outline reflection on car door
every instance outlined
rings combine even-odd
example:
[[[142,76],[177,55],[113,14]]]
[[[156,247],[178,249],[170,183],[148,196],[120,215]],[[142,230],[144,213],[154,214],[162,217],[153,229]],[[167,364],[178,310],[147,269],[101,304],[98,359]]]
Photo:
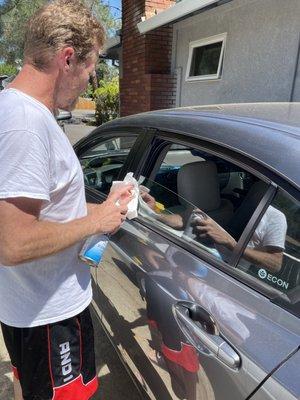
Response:
[[[161,243],[161,237],[136,222],[126,224],[112,239],[111,248],[98,272],[98,288],[101,294],[101,308],[104,312],[103,319],[121,353],[151,397],[157,399],[224,399],[224,392],[232,399],[245,399],[268,374],[275,367],[297,346],[298,337],[293,333],[299,328],[297,319],[292,316],[290,320],[286,317],[286,313],[250,289],[242,287],[231,278],[169,242]],[[213,343],[209,343],[199,337],[197,329],[193,329],[194,321],[187,312],[187,320],[178,318],[173,307],[192,307],[194,304],[208,312],[218,326],[220,338],[224,352],[218,356],[213,350]],[[211,341],[219,338],[211,332],[210,337]],[[204,316],[199,313],[199,321]],[[284,327],[279,323],[285,320]]]

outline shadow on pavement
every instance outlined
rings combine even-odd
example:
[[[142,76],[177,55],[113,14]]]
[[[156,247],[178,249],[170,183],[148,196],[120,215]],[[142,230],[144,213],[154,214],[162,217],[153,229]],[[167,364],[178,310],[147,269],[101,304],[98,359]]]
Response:
[[[10,361],[6,361],[0,360],[0,399],[7,400],[13,400],[13,390],[12,377],[11,379],[12,374],[11,365]]]
[[[100,385],[98,392],[93,398],[93,400],[102,400],[106,399],[113,400],[133,400],[141,400],[136,388],[116,353],[111,343],[104,332],[94,313],[93,309],[91,307],[95,334],[95,342],[96,364]]]

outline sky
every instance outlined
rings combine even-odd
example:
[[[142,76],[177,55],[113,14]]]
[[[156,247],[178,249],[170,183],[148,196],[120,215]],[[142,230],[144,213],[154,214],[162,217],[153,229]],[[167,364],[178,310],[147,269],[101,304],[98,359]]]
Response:
[[[121,10],[122,5],[121,4],[121,0],[107,0],[107,1],[110,6],[119,8]],[[112,12],[115,16],[120,17],[121,15],[120,11],[116,10],[117,9],[112,9]]]

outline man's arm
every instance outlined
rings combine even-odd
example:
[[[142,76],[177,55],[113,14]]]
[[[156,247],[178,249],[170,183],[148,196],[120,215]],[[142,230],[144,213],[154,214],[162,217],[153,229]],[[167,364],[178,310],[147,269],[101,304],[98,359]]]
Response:
[[[88,216],[64,223],[44,221],[39,220],[39,217],[42,201],[33,199],[23,198],[6,199],[0,201],[0,219],[1,223],[0,238],[0,261],[5,265],[16,265],[28,261],[50,255],[58,252],[93,234],[114,232],[121,224],[125,218],[128,202],[132,199],[128,193],[132,186],[127,185],[111,194],[106,201],[101,204],[90,207]],[[115,204],[119,199],[120,206]]]
[[[275,247],[267,246],[258,249],[247,247],[244,252],[243,257],[248,261],[258,266],[263,267],[267,269],[271,272],[279,272],[281,268],[282,263],[283,253],[281,249]],[[211,218],[207,217],[206,219],[198,220],[194,222],[194,230],[197,235],[199,239],[208,237],[213,240],[216,244],[224,246],[230,250],[233,251],[237,243],[234,238]]]
[[[98,204],[94,203],[88,203],[86,204],[87,206],[87,213],[90,214],[93,210],[94,208],[98,206]]]
[[[247,247],[245,250],[243,255],[244,259],[254,264],[259,267],[263,267],[271,272],[276,273],[280,271],[282,265],[283,255],[283,251],[275,248],[267,247],[258,249]]]
[[[175,229],[182,229],[183,227],[183,219],[181,215],[177,214],[169,214],[162,212],[160,213],[156,213],[156,219],[161,222]],[[156,201],[154,197],[152,196],[147,192],[143,191],[143,190],[140,186],[140,194],[145,203],[155,212],[156,212]]]

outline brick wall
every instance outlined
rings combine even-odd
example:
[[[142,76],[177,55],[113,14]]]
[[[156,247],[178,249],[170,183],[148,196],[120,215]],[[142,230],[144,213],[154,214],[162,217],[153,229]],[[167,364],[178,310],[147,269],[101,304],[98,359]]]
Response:
[[[175,106],[175,77],[171,76],[172,26],[162,27],[143,35],[139,33],[137,26],[143,16],[149,17],[155,14],[155,10],[161,11],[169,7],[176,1],[170,0],[122,0],[123,17],[122,40],[122,49],[123,75],[120,81],[120,86],[121,116],[157,109],[168,108]]]

